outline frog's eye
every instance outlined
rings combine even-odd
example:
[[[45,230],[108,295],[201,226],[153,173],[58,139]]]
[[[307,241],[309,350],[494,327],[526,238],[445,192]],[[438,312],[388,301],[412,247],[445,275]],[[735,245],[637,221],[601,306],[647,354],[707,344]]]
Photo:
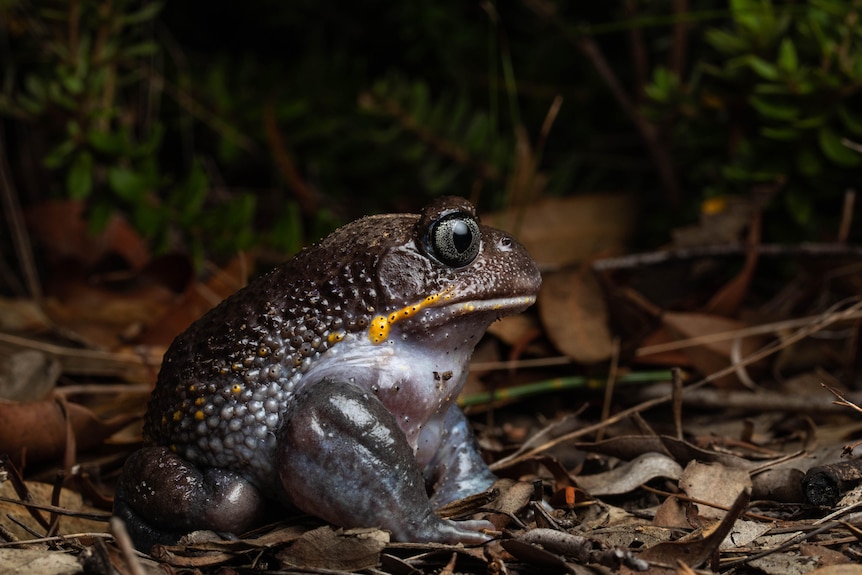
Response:
[[[478,254],[480,247],[481,236],[478,224],[474,218],[468,214],[461,212],[453,212],[444,215],[431,224],[428,236],[428,253],[443,264],[456,268],[465,266],[473,262]]]

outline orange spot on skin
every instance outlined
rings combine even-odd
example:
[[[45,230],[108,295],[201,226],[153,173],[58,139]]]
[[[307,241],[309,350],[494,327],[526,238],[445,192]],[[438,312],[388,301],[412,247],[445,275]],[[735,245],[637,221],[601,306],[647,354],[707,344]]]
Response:
[[[449,293],[453,288],[450,287],[442,292],[433,294],[424,298],[422,302],[411,304],[393,312],[388,316],[379,315],[373,318],[368,333],[369,339],[375,344],[379,344],[385,341],[388,337],[392,325],[402,319],[411,317],[424,308],[434,306],[441,298],[448,299],[451,297]]]

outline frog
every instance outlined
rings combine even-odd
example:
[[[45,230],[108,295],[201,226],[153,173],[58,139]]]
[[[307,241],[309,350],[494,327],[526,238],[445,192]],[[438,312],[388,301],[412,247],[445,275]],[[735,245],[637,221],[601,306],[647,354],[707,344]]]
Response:
[[[345,225],[233,294],[193,323],[168,346],[144,418],[142,447],[128,457],[117,483],[113,514],[124,522],[134,545],[142,551],[176,543],[187,533],[204,530],[234,538],[290,511],[304,513],[342,528],[377,527],[388,531],[395,541],[481,544],[492,538],[492,525],[484,519],[449,520],[434,513],[442,506],[488,489],[497,479],[484,460],[457,398],[467,379],[472,352],[492,322],[524,310],[534,303],[542,280],[538,267],[524,246],[509,234],[481,223],[470,201],[447,195],[431,202],[418,214],[369,215]]]

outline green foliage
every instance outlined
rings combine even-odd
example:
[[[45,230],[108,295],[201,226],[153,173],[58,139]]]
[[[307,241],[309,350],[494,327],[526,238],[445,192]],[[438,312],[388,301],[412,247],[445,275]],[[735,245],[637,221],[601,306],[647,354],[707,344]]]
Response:
[[[41,163],[57,176],[54,194],[86,202],[92,229],[97,232],[117,210],[126,213],[133,225],[159,249],[173,249],[177,235],[194,248],[196,258],[204,254],[204,238],[215,236],[214,251],[231,252],[248,244],[254,212],[254,197],[244,193],[219,202],[207,201],[210,184],[207,174],[193,158],[184,165],[164,166],[160,161],[166,130],[163,118],[153,115],[153,101],[141,100],[141,94],[158,97],[158,84],[163,81],[153,67],[154,58],[162,58],[162,46],[152,38],[152,29],[163,5],[158,2],[80,0],[74,3],[49,2],[34,6],[13,3],[0,7],[0,18],[16,19],[26,32],[18,37],[12,51],[13,63],[27,63],[19,68],[10,65],[3,71],[5,91],[0,96],[0,115],[20,122],[50,146]]]
[[[455,96],[448,93],[434,99],[427,84],[421,80],[407,81],[397,76],[392,75],[377,82],[360,97],[362,109],[384,120],[368,134],[374,143],[396,149],[402,161],[416,166],[419,184],[428,195],[440,195],[451,189],[464,188],[472,181],[499,183],[511,167],[513,144],[512,139],[498,134],[493,119],[484,111],[474,109],[465,95]]]
[[[696,63],[690,76],[684,81],[662,67],[657,69],[645,91],[650,101],[646,112],[654,119],[672,128],[671,141],[690,184],[711,194],[748,193],[753,185],[781,183],[785,211],[801,227],[811,226],[816,202],[825,198],[837,198],[847,187],[858,184],[858,169],[862,164],[862,154],[845,144],[862,134],[862,97],[862,26],[858,20],[862,3],[833,0],[814,0],[788,5],[776,5],[770,0],[732,0],[728,25],[709,28],[703,36],[709,48]]]

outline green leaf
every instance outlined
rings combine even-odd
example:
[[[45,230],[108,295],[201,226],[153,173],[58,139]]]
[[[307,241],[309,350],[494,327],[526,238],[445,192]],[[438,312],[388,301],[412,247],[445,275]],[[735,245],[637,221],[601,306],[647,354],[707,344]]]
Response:
[[[766,32],[765,28],[772,25],[774,19],[774,15],[772,11],[771,3],[767,1],[749,0],[730,0],[730,8],[733,19],[736,24],[745,28],[758,35],[762,35]]]
[[[718,29],[708,29],[705,33],[705,40],[715,49],[725,55],[734,55],[747,51],[749,46],[747,41],[724,30]]]
[[[796,128],[805,130],[810,129],[818,128],[822,126],[827,121],[827,117],[824,115],[820,116],[814,116],[798,120],[791,125]]]
[[[792,120],[797,118],[800,112],[799,108],[794,105],[779,103],[769,99],[751,95],[748,100],[751,105],[756,109],[759,114],[767,118],[784,121]]]
[[[103,132],[92,130],[87,135],[87,141],[94,150],[103,154],[114,156],[119,155],[123,149],[123,139],[119,134],[108,132]]]
[[[130,58],[153,55],[159,51],[159,45],[155,42],[149,41],[137,44],[136,44],[122,50],[122,57]]]
[[[162,3],[158,2],[152,2],[145,4],[142,9],[136,12],[122,16],[120,19],[120,25],[122,26],[141,23],[149,21],[155,18],[162,9]]]
[[[75,141],[69,138],[57,146],[46,155],[43,159],[43,165],[48,168],[53,169],[57,169],[66,163],[69,156],[77,149],[77,145]]]
[[[744,57],[745,62],[749,65],[754,72],[762,78],[768,80],[777,80],[779,77],[779,71],[777,67],[763,59],[753,55]]]
[[[154,206],[147,202],[139,202],[134,207],[132,215],[133,222],[136,228],[140,230],[145,237],[152,238],[156,236],[162,224],[165,220],[164,212],[158,206]]]
[[[813,211],[812,195],[804,193],[802,190],[792,187],[784,192],[785,202],[789,213],[798,224],[805,226],[811,222]]]
[[[294,202],[288,202],[285,207],[283,212],[269,232],[269,242],[273,248],[281,252],[289,254],[296,253],[301,249],[303,241],[303,227],[301,214],[297,204]]]
[[[798,67],[798,59],[796,50],[792,41],[790,38],[784,38],[781,43],[779,49],[778,67],[783,71],[790,73],[796,71]]]
[[[862,116],[853,113],[846,104],[838,105],[838,114],[845,128],[851,133],[855,135],[862,135]]]
[[[828,159],[839,166],[851,168],[862,165],[862,154],[848,148],[841,143],[841,139],[831,128],[824,126],[818,131],[818,141],[821,150]]]
[[[146,180],[138,173],[123,167],[112,167],[107,170],[108,183],[111,189],[115,192],[117,196],[127,201],[140,204],[147,190]],[[141,213],[140,217],[149,220],[146,214]]]
[[[88,229],[93,235],[97,235],[105,230],[113,214],[113,209],[112,202],[108,201],[97,201],[87,210],[87,217]]]
[[[672,97],[674,92],[678,86],[677,77],[666,68],[662,66],[659,66],[654,70],[652,82],[644,88],[646,95],[655,102],[664,103],[668,102]]]
[[[68,194],[71,199],[80,200],[89,196],[92,190],[93,180],[93,158],[89,151],[81,151],[74,159],[67,174],[66,185]]]
[[[765,126],[760,128],[760,133],[765,137],[773,140],[784,141],[796,141],[799,137],[799,131],[791,127],[779,128],[774,128]]]
[[[180,219],[188,225],[192,225],[201,215],[201,211],[209,189],[209,181],[205,172],[199,162],[195,162],[185,180],[172,196],[172,200],[180,211]]]
[[[819,175],[822,170],[822,165],[821,156],[810,146],[805,146],[797,152],[795,166],[798,172],[804,175],[811,177]]]
[[[76,75],[71,74],[67,75],[63,75],[60,79],[67,92],[72,95],[80,95],[84,88],[84,84],[81,78]]]
[[[412,96],[410,104],[411,107],[410,112],[414,119],[420,122],[424,122],[429,112],[430,104],[430,96],[428,88],[426,84],[422,82],[415,82],[412,86]]]
[[[29,74],[25,80],[25,85],[29,94],[35,99],[40,101],[46,99],[47,93],[44,81],[38,76],[34,74]]]

